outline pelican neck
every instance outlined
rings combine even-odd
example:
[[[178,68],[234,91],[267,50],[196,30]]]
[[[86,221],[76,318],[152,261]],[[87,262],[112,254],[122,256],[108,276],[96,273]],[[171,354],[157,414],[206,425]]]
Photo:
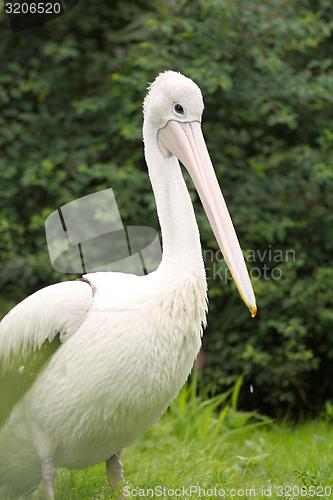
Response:
[[[144,133],[145,155],[150,179],[154,193],[158,216],[161,228],[163,249],[163,255],[160,267],[170,272],[174,271],[178,273],[189,271],[204,273],[204,269],[199,232],[190,196],[176,156],[165,158],[160,150],[157,141],[157,133],[144,125]]]

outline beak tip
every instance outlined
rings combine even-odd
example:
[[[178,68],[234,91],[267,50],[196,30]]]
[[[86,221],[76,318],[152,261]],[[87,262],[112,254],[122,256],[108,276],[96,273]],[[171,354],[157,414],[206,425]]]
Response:
[[[251,317],[254,318],[257,314],[257,307],[258,306],[254,305],[250,308]]]

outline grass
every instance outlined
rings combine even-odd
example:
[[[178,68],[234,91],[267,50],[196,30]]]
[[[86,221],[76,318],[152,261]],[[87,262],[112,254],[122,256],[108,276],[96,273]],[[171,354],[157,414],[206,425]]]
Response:
[[[333,498],[333,425],[323,419],[304,422],[292,427],[285,422],[278,424],[253,412],[249,413],[237,411],[236,405],[241,384],[241,379],[232,390],[207,400],[197,396],[196,382],[184,387],[178,398],[160,422],[123,453],[125,472],[129,488],[155,488],[163,484],[169,491],[169,496],[163,495],[159,498],[176,498],[177,492],[173,493],[172,489],[200,485],[202,489],[218,488],[227,492],[229,488],[236,488],[237,492],[229,490],[229,498],[326,498]],[[105,479],[104,465],[100,465],[83,471],[59,471],[57,483],[57,499],[66,500],[104,499],[112,498]],[[198,490],[190,496],[189,491],[179,492],[178,498],[220,498],[214,491],[199,494]],[[33,495],[34,500],[43,498],[41,491]],[[129,498],[144,498],[141,490],[137,495]]]

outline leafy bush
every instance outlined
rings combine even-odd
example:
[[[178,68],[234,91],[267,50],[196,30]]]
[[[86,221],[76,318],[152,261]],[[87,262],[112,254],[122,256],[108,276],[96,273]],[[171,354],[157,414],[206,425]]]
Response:
[[[333,239],[333,154],[332,109],[333,93],[331,1],[325,0],[292,2],[288,0],[259,2],[252,0],[153,1],[111,2],[102,0],[96,5],[82,0],[68,14],[39,28],[12,35],[1,20],[0,129],[0,185],[1,275],[2,313],[26,295],[46,284],[69,278],[52,271],[46,251],[44,221],[49,213],[66,202],[107,187],[113,187],[124,219],[129,224],[147,223],[157,227],[155,208],[143,158],[141,131],[141,105],[147,83],[162,69],[176,69],[194,79],[202,89],[206,104],[203,127],[211,155],[243,248],[250,251],[249,265],[252,269],[259,310],[259,318],[250,320],[232,285],[225,286],[218,277],[222,264],[210,255],[217,247],[194,192],[193,199],[196,205],[208,270],[210,302],[209,327],[205,338],[206,382],[220,389],[227,387],[243,372],[246,382],[240,398],[244,407],[275,413],[289,408],[294,412],[319,410],[327,399],[332,399],[333,318],[332,261]],[[281,251],[281,263],[273,259]],[[268,269],[268,276],[264,276],[264,264]]]

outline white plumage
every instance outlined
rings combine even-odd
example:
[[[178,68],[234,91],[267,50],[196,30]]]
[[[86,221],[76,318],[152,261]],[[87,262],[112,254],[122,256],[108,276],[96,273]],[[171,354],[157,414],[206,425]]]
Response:
[[[181,160],[191,173],[215,233],[241,294],[254,315],[255,300],[235,234],[222,197],[212,180],[211,165],[199,132],[203,104],[199,88],[189,79],[178,73],[167,72],[157,77],[144,103],[144,130],[145,154],[156,201],[163,239],[163,256],[161,264],[155,272],[141,277],[119,273],[96,273],[85,275],[83,280],[55,284],[38,291],[14,308],[0,323],[0,380],[15,371],[22,373],[44,347],[58,339],[59,345],[49,356],[19,399],[14,401],[0,431],[0,493],[23,493],[34,490],[43,478],[48,497],[53,498],[54,470],[58,467],[80,468],[106,461],[109,481],[115,490],[122,477],[119,455],[121,450],[156,422],[173,400],[188,377],[201,345],[201,337],[206,315],[206,282],[199,235],[191,202],[177,158]],[[185,114],[178,113],[175,103],[180,104]]]

